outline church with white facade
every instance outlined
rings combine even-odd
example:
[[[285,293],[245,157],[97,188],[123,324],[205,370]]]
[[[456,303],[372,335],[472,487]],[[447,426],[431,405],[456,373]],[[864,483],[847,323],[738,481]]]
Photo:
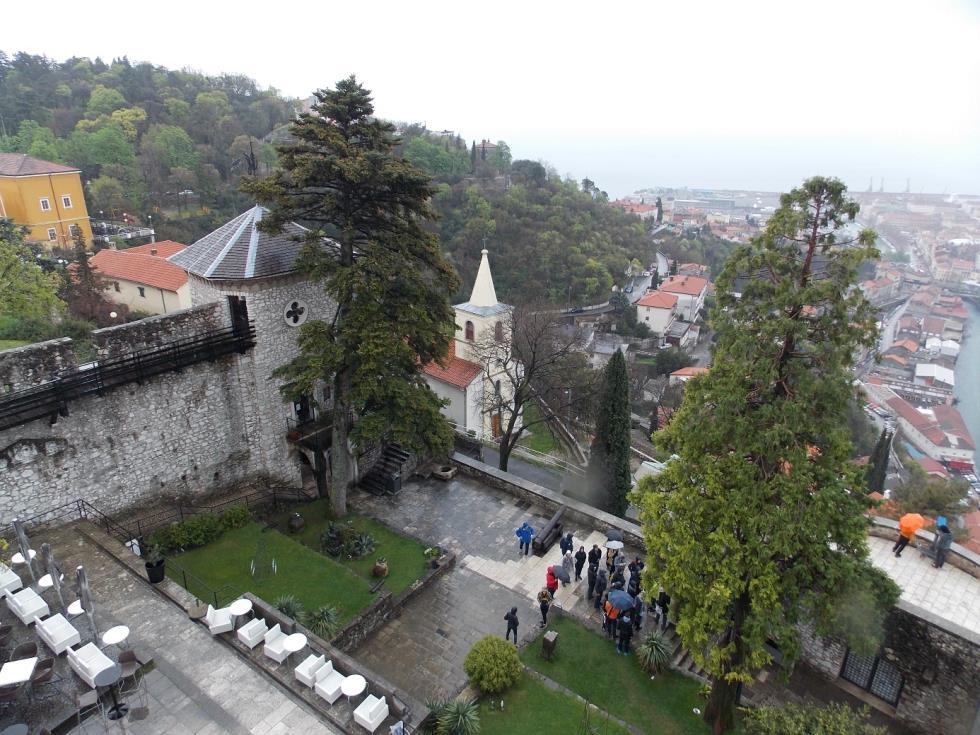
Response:
[[[447,356],[442,363],[431,362],[424,370],[428,385],[439,397],[448,401],[442,412],[460,430],[481,437],[497,437],[500,433],[500,426],[510,417],[500,410],[488,410],[490,390],[504,398],[496,403],[507,403],[507,394],[513,392],[509,380],[502,373],[501,366],[487,359],[478,346],[491,338],[499,341],[509,338],[513,307],[497,300],[488,258],[488,251],[484,249],[469,301],[455,306],[456,331]]]

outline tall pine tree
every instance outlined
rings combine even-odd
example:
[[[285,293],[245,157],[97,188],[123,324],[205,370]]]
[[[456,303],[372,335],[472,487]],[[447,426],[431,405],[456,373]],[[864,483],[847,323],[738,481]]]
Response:
[[[332,321],[311,321],[301,326],[298,357],[280,369],[288,396],[316,395],[320,380],[332,385],[333,402],[330,493],[332,509],[339,515],[346,513],[347,490],[356,478],[355,447],[373,441],[392,440],[419,452],[443,453],[451,446],[451,429],[440,413],[441,402],[427,386],[420,367],[445,356],[454,331],[454,314],[447,297],[460,285],[452,268],[443,258],[437,239],[426,226],[434,216],[429,203],[435,192],[427,175],[393,153],[397,142],[392,124],[376,119],[370,93],[352,77],[340,81],[334,89],[317,91],[314,109],[291,125],[291,142],[279,148],[281,169],[267,179],[249,179],[241,188],[272,208],[262,224],[268,231],[279,232],[286,221],[296,221],[309,229],[301,258],[301,268],[321,283],[338,307]],[[337,246],[324,247],[325,238],[331,238]]]
[[[718,281],[718,302],[711,319],[718,336],[710,371],[687,385],[685,400],[669,425],[655,436],[662,449],[678,455],[659,476],[641,482],[639,501],[649,557],[647,587],[663,586],[673,598],[679,636],[698,664],[712,675],[712,690],[703,715],[716,735],[732,727],[738,687],[772,660],[765,642],[778,639],[785,665],[790,666],[799,653],[798,623],[811,619],[821,633],[832,630],[866,649],[874,627],[847,628],[838,612],[868,600],[866,619],[879,615],[897,599],[898,588],[868,563],[866,511],[871,503],[862,491],[863,471],[852,463],[846,412],[854,393],[849,369],[858,346],[875,344],[875,311],[855,284],[859,264],[877,257],[874,232],[864,231],[851,241],[837,239],[859,210],[839,180],[814,177],[784,196],[764,234],[733,252]],[[736,278],[750,274],[739,299],[734,295]]]
[[[628,507],[628,497],[632,482],[629,464],[630,446],[629,379],[625,359],[621,351],[617,350],[605,367],[602,386],[599,393],[598,414],[589,462],[588,476],[599,497],[603,498],[609,511],[623,517]]]

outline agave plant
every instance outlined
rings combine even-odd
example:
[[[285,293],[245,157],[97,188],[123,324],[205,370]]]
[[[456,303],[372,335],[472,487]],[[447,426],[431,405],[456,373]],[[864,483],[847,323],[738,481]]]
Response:
[[[636,654],[643,669],[647,672],[652,674],[663,670],[669,663],[671,652],[665,639],[661,633],[653,632],[645,638],[643,642],[636,648]]]
[[[304,625],[313,633],[319,637],[328,640],[336,631],[339,625],[339,615],[336,609],[329,605],[325,605],[305,615],[303,619]]]
[[[435,713],[436,727],[435,731],[436,735],[476,735],[480,732],[479,711],[476,701],[466,701],[453,699],[440,702],[436,705]]]
[[[280,596],[273,601],[273,605],[284,615],[296,621],[303,613],[303,608],[301,604],[295,596],[291,594],[285,594]]]

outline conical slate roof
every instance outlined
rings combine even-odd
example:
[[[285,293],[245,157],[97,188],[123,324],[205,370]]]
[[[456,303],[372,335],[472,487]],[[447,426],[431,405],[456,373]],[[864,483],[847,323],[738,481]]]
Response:
[[[484,248],[481,252],[481,261],[469,301],[462,304],[457,304],[456,308],[466,312],[484,316],[488,316],[501,313],[510,309],[509,305],[498,303],[488,259],[488,250]]]
[[[197,241],[182,251],[171,256],[167,259],[192,274],[210,279],[241,280],[286,274],[295,270],[295,262],[303,244],[291,238],[295,235],[303,235],[307,230],[294,223],[288,223],[283,234],[271,235],[258,229],[258,224],[269,210],[257,205]]]

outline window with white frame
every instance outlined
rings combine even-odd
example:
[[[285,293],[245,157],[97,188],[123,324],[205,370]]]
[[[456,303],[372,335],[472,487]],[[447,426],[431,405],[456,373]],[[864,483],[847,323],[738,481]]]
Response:
[[[70,195],[62,195],[61,200],[62,198],[62,204],[64,208],[68,209],[72,208],[72,201]]]
[[[50,211],[51,207],[50,202],[48,198],[40,198],[40,206],[41,210],[46,212]]]
[[[49,241],[53,241],[57,239],[57,233],[55,228],[48,228],[47,232]]]
[[[79,237],[82,233],[81,228],[76,224],[71,224],[69,227],[70,234],[74,237]]]

